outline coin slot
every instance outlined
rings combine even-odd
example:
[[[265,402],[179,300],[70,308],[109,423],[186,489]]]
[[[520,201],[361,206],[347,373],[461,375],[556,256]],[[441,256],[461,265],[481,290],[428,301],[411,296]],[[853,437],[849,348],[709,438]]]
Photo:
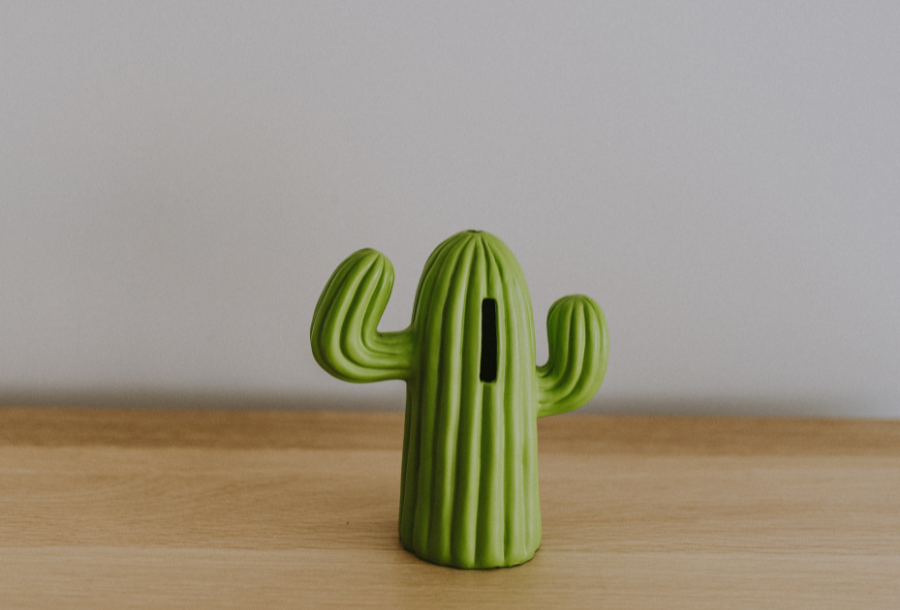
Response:
[[[481,348],[480,377],[481,381],[488,383],[496,381],[498,362],[497,319],[497,305],[495,299],[485,298],[482,303]]]

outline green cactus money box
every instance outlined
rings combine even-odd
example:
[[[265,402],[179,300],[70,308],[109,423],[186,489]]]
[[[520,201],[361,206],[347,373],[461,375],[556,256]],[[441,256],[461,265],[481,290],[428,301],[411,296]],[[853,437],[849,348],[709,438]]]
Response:
[[[401,477],[399,532],[402,546],[427,562],[461,568],[488,568],[518,565],[531,559],[541,543],[537,453],[537,418],[579,408],[599,390],[607,366],[608,344],[605,316],[594,300],[582,295],[566,296],[553,303],[547,318],[549,357],[545,365],[536,367],[533,312],[524,276],[513,254],[500,239],[484,231],[462,231],[440,244],[427,261],[417,289],[410,327],[397,333],[376,330],[393,288],[393,267],[387,258],[373,249],[363,249],[350,256],[336,269],[317,303],[311,327],[311,346],[317,362],[334,377],[353,382],[405,379],[407,391]]]

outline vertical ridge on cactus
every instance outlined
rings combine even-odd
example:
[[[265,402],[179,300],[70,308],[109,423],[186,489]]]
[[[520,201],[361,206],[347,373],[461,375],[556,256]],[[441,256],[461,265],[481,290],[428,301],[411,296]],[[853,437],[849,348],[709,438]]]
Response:
[[[369,248],[350,255],[335,271],[317,303],[310,334],[313,352],[320,365],[337,378],[355,382],[402,379],[407,383],[399,514],[399,536],[404,547],[429,562],[463,568],[515,566],[532,558],[541,541],[537,462],[537,418],[578,408],[597,393],[605,373],[608,348],[605,317],[596,302],[582,295],[566,296],[552,305],[547,321],[550,354],[546,365],[536,367],[533,314],[525,278],[515,258],[503,242],[487,232],[463,231],[439,244],[427,261],[417,289],[410,327],[395,333],[380,333],[376,330],[392,289],[393,269],[386,257]]]

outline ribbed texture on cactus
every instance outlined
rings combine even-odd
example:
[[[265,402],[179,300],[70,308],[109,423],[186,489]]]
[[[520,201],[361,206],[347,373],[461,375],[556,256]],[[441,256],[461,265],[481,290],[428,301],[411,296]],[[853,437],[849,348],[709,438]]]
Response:
[[[413,318],[419,345],[419,372],[408,384],[400,513],[400,538],[406,548],[434,563],[464,567],[489,567],[518,564],[531,558],[541,539],[536,455],[530,449],[536,445],[536,427],[532,312],[523,273],[508,248],[490,234],[465,232],[444,242],[430,259],[419,285]],[[483,300],[492,298],[496,304],[496,380],[488,383],[480,381]]]
[[[525,278],[515,258],[504,243],[488,232],[464,231],[441,243],[428,260],[417,290],[410,328],[395,334],[375,331],[390,294],[393,272],[388,259],[370,249],[353,254],[335,271],[317,306],[310,335],[316,360],[332,375],[355,382],[397,378],[408,382],[401,476],[399,531],[403,546],[428,562],[463,568],[484,568],[516,565],[530,559],[540,545],[541,529],[537,461],[537,417],[576,408],[591,398],[601,383],[606,366],[607,348],[605,319],[597,304],[585,296],[564,297],[552,306],[548,319],[550,357],[546,365],[536,368],[533,315]]]

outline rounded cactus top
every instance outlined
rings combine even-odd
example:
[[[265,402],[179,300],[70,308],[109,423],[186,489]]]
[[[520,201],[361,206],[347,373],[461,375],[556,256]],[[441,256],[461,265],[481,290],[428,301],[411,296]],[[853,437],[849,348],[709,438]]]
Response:
[[[514,255],[505,243],[493,234],[485,231],[470,229],[455,234],[444,241],[435,249],[427,261],[418,286],[413,313],[413,321],[417,318],[424,300],[429,303],[429,309],[433,309],[435,304],[450,301],[460,302],[469,299],[480,301],[486,298],[495,299],[500,304],[519,300],[530,309],[530,299],[524,275]]]

